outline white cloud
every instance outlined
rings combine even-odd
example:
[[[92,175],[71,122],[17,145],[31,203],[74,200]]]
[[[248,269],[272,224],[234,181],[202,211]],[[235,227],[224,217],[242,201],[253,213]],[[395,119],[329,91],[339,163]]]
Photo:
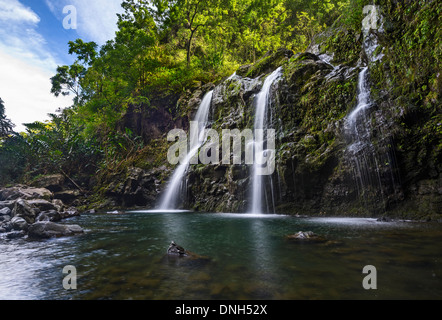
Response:
[[[41,20],[30,8],[24,6],[17,0],[0,0],[0,21],[14,22],[19,21],[17,22],[22,22],[36,24]]]
[[[40,17],[30,8],[24,6],[17,0],[0,0],[0,51],[27,61],[33,65],[37,65],[48,70],[55,70],[57,66],[56,61],[46,46],[46,41],[43,36],[39,34],[36,30],[40,21]]]
[[[50,78],[55,74],[58,63],[44,36],[37,31],[41,19],[31,8],[24,5],[18,0],[0,0],[0,97],[5,101],[6,114],[16,125],[15,131],[23,131],[25,127],[21,124],[37,121],[43,121],[47,119],[47,113],[53,113],[59,108],[70,106],[72,102],[72,97],[54,97],[50,92],[51,87]],[[64,18],[63,7],[67,5],[73,5],[77,8],[78,35],[86,41],[94,41],[101,45],[113,38],[117,29],[117,12],[122,12],[121,0],[45,0],[48,7],[51,11],[61,22]]]
[[[50,79],[53,74],[0,51],[0,68],[1,72],[0,79],[0,97],[5,103],[7,117],[16,125],[14,131],[24,131],[23,123],[30,123],[36,121],[43,121],[48,119],[47,113],[54,113],[59,107],[63,108],[72,105],[72,97],[61,97],[57,98],[50,93],[51,86]]]
[[[36,31],[41,18],[30,8],[26,7],[17,0],[0,0],[0,98],[5,101],[6,115],[17,125],[15,131],[23,131],[22,123],[46,120],[48,112],[54,112],[60,107],[66,107],[72,104],[72,99],[56,99],[50,92],[51,86],[50,79],[55,73],[57,65],[56,60],[51,53],[43,36]]]

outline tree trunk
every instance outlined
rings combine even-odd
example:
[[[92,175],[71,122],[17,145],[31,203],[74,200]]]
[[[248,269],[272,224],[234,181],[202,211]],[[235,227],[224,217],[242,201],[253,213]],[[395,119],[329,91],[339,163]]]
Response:
[[[188,41],[187,52],[187,67],[190,67],[191,57],[191,47],[194,34],[196,30],[196,28],[193,30],[191,30],[191,35]]]

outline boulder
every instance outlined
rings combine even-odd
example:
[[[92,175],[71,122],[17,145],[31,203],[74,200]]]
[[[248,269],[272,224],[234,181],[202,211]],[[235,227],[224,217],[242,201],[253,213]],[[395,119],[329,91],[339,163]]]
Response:
[[[37,218],[36,221],[37,222],[48,221],[53,222],[57,222],[61,220],[62,218],[59,212],[55,210],[48,210],[50,211],[45,211],[40,213]]]
[[[3,233],[12,231],[13,229],[12,225],[10,221],[2,221],[4,222],[0,222],[0,233]]]
[[[0,215],[0,222],[7,222],[11,220],[11,219],[10,215]]]
[[[71,207],[66,210],[62,212],[60,212],[60,215],[61,219],[66,219],[78,216],[80,216],[80,213],[78,209],[74,207]]]
[[[20,199],[18,199],[15,204],[14,208],[12,211],[12,216],[15,217],[20,217],[24,219],[27,223],[31,224],[35,222],[36,214],[36,209],[32,208],[30,204],[26,200]]]
[[[2,209],[0,209],[0,216],[10,216],[12,212],[12,211],[9,207],[5,207]]]
[[[69,236],[82,233],[84,232],[80,226],[76,225],[67,225],[54,223],[54,222],[45,221],[43,222],[37,222],[29,226],[28,235],[32,238],[36,238],[40,239],[56,237]]]
[[[26,234],[27,233],[23,230],[19,230],[21,231],[14,231],[8,232],[5,236],[6,239],[10,240],[24,237]]]
[[[65,181],[65,177],[61,174],[55,174],[51,175],[43,176],[33,182],[32,185],[35,187],[41,188],[45,188],[53,192],[61,191],[63,187],[63,185]]]
[[[57,199],[62,201],[65,203],[70,203],[77,199],[81,194],[82,193],[78,190],[64,190],[66,191],[56,192],[54,195],[54,199]]]
[[[12,210],[15,204],[15,201],[0,201],[0,209],[8,208]]]
[[[53,205],[57,208],[55,209],[60,212],[64,210],[65,206],[62,200],[58,199],[53,199],[52,201]]]
[[[36,188],[21,186],[17,187],[8,188],[0,190],[0,201],[15,200],[20,198],[25,200],[36,199],[43,199],[50,200],[53,196],[52,192],[47,189],[43,188]]]
[[[29,205],[30,205],[39,209],[41,210],[39,211],[44,211],[57,210],[57,208],[53,203],[43,199],[36,199],[34,200],[30,200],[28,201]]]
[[[19,231],[24,230],[24,231],[28,230],[28,224],[26,220],[24,218],[16,216],[17,217],[13,217],[10,222],[13,229]]]

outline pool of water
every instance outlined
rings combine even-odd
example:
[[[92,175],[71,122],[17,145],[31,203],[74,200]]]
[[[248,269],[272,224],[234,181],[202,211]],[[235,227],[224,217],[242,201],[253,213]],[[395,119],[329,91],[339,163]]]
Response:
[[[160,300],[196,299],[200,300],[227,299],[275,299],[279,300],[296,299],[442,299],[442,224],[407,222],[378,222],[373,219],[347,218],[303,218],[280,215],[230,214],[214,214],[185,212],[135,211],[121,214],[104,213],[83,215],[66,222],[81,225],[86,232],[78,236],[40,241],[20,240],[0,241],[0,299],[135,299]],[[166,251],[172,240],[188,250],[205,257],[196,260],[166,256]],[[284,237],[299,231],[312,231],[326,238],[327,242],[317,243],[297,242]],[[77,290],[66,290],[63,286],[63,268],[67,265],[75,266],[77,274]],[[377,290],[364,290],[362,283],[367,275],[361,272],[366,265],[375,266]]]

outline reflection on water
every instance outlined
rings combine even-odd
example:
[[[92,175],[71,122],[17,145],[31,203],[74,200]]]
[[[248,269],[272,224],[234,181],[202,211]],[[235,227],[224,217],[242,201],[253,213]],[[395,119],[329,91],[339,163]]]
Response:
[[[385,223],[370,219],[340,218],[299,218],[280,215],[226,214],[206,214],[187,212],[136,211],[120,214],[111,213],[80,216],[68,222],[82,225],[88,232],[79,236],[41,241],[14,240],[7,242],[0,239],[0,299],[268,299],[442,299],[442,293],[442,227],[438,224],[407,222]],[[288,240],[284,237],[299,231],[312,231],[328,239],[323,243],[299,243]],[[171,257],[164,255],[171,240],[202,257],[195,259]],[[378,277],[377,290],[364,290],[361,283],[366,275],[361,271],[366,264],[376,266]],[[66,264],[77,267],[77,290],[68,291],[63,289],[63,268]]]

